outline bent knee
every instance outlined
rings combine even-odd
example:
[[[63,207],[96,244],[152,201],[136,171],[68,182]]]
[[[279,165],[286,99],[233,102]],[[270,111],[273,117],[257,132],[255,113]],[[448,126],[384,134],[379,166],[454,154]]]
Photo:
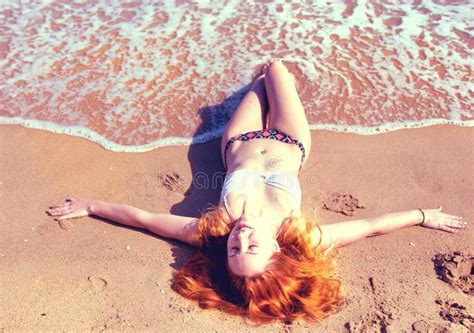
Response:
[[[269,65],[269,71],[277,72],[284,72],[289,73],[287,68],[283,63],[281,60],[277,60],[273,62]]]

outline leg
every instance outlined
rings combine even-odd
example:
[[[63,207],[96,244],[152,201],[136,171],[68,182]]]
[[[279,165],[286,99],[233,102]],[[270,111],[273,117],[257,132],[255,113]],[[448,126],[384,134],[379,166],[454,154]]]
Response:
[[[258,130],[266,128],[268,108],[268,103],[265,88],[264,77],[260,75],[252,84],[249,90],[237,108],[232,115],[223,134],[221,144],[221,155],[223,159],[225,145],[229,139],[235,135],[255,130]]]
[[[265,78],[265,85],[270,108],[269,115],[268,128],[273,128],[288,134],[302,142],[305,147],[306,153],[306,160],[309,155],[311,148],[311,135],[305,113],[294,83],[294,79],[285,66],[281,61],[277,61],[264,66]]]

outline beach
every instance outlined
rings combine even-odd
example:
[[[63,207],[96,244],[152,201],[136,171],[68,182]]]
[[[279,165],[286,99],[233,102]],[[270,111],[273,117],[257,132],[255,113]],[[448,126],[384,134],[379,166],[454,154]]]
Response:
[[[8,1],[0,3],[0,271],[0,332],[26,331],[277,332],[474,332],[474,234],[473,230],[474,174],[474,114],[472,80],[474,39],[472,35],[472,1],[415,0],[411,2],[361,1],[306,2],[302,1],[154,1],[34,1]],[[171,274],[195,251],[193,247],[92,216],[57,222],[44,211],[70,197],[93,199],[131,205],[153,212],[195,217],[219,201],[224,171],[219,153],[219,140],[228,121],[263,66],[272,59],[281,59],[292,74],[312,133],[312,151],[301,173],[303,214],[319,225],[366,218],[396,211],[443,208],[445,213],[461,216],[470,224],[456,235],[416,226],[361,241],[338,250],[337,271],[343,282],[345,306],[320,324],[301,321],[258,326],[215,310],[204,310],[170,290]]]
[[[170,146],[139,153],[107,151],[96,143],[81,138],[11,125],[0,125],[0,194],[1,198],[0,279],[0,331],[97,331],[224,332],[356,332],[373,331],[406,332],[445,328],[450,332],[469,332],[474,322],[468,318],[441,315],[445,309],[474,314],[473,296],[455,289],[438,277],[432,259],[436,254],[457,251],[474,255],[473,194],[474,131],[472,127],[437,125],[367,136],[323,130],[312,130],[313,149],[301,175],[303,193],[302,210],[319,223],[324,224],[379,215],[389,212],[443,206],[443,211],[464,217],[469,223],[466,229],[454,235],[417,226],[364,240],[340,249],[337,262],[337,271],[343,281],[345,307],[319,324],[302,321],[256,326],[218,311],[204,310],[170,290],[171,274],[195,251],[190,246],[93,217],[56,222],[45,213],[46,209],[70,196],[128,204],[150,211],[195,216],[210,204],[216,204],[219,197],[219,183],[202,187],[192,180],[200,173],[210,175],[224,171],[219,156],[219,140],[184,146]]]

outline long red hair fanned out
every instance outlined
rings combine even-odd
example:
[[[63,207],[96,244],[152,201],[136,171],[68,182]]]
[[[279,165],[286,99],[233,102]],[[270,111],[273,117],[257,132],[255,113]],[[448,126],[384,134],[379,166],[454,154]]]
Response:
[[[201,243],[199,250],[173,275],[172,288],[184,297],[197,301],[200,307],[207,309],[216,308],[231,314],[243,316],[256,323],[268,323],[276,320],[291,321],[300,318],[318,322],[339,309],[343,303],[340,279],[335,276],[334,257],[322,249],[314,240],[314,232],[320,231],[319,227],[300,216],[290,216],[283,221],[277,240],[282,251],[273,254],[264,272],[256,276],[248,277],[237,276],[228,270],[226,244],[228,236],[234,224],[222,208],[213,208],[204,213],[199,222],[198,232]]]

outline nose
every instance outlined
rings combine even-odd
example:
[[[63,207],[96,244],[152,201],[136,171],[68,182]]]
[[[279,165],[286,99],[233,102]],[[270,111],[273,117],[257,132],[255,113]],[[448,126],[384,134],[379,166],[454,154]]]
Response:
[[[243,232],[239,232],[236,237],[239,242],[239,244],[242,248],[245,247],[248,242],[248,236],[247,234]]]

